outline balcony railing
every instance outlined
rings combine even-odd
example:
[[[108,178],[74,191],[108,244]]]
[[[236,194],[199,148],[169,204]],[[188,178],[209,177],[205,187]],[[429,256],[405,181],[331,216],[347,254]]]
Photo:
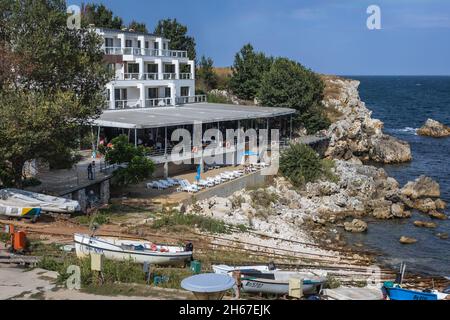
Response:
[[[161,107],[173,105],[172,100],[171,98],[156,98],[152,99],[147,99],[145,102],[145,106],[146,108],[157,107]]]
[[[190,73],[180,73],[178,78],[176,73],[164,73],[160,74],[156,73],[146,73],[142,74],[136,73],[122,73],[116,77],[116,80],[179,80],[177,79],[186,80],[193,79],[193,75]]]
[[[185,96],[179,97],[176,99],[176,103],[179,104],[185,104],[196,103],[207,102],[207,96],[205,95],[196,95],[194,96]]]
[[[172,98],[166,98],[156,98],[141,100],[142,99],[122,100],[115,100],[114,103],[115,109],[125,109],[148,108],[158,107],[173,106],[174,104]],[[176,97],[175,101],[177,105],[196,103],[206,102],[207,100],[206,95],[195,95],[197,96],[192,96]],[[111,106],[111,102],[109,102],[109,106]]]
[[[135,100],[116,100],[115,103],[115,109],[124,109],[141,108],[142,106],[142,101],[137,99],[133,99]]]
[[[124,47],[126,48],[118,47],[105,47],[104,50],[105,54],[112,55],[133,55],[144,56],[161,57],[184,58],[188,58],[187,51],[175,50],[148,49],[146,49],[135,47]]]
[[[193,77],[192,73],[180,73],[179,78],[179,79],[184,80],[194,79],[193,78]]]

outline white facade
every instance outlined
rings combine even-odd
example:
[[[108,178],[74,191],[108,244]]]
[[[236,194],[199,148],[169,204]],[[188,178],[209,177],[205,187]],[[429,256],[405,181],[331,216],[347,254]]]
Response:
[[[205,96],[195,96],[195,62],[190,60],[186,51],[172,50],[169,40],[149,34],[122,30],[115,30],[100,28],[94,29],[104,40],[103,48],[106,62],[115,75],[115,80],[106,85],[108,101],[107,109],[122,109],[155,107],[205,101]]]

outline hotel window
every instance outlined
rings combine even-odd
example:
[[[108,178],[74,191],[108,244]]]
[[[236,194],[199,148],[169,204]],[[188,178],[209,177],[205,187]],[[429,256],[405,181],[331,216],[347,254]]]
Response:
[[[139,73],[139,64],[135,63],[128,63],[128,73],[135,74]]]
[[[163,49],[166,50],[167,48],[167,43],[163,43]]]
[[[159,42],[154,42],[154,49],[157,50],[159,49]]]
[[[125,46],[128,48],[132,47],[132,40],[126,40],[125,42]]]
[[[115,89],[115,98],[116,102],[118,100],[127,100],[127,89]]]
[[[158,73],[158,65],[156,64],[148,64],[147,67],[147,73]]]
[[[137,43],[138,43],[138,48],[141,48],[141,42],[139,39]]]
[[[167,87],[165,89],[165,96],[166,98],[170,98],[171,96],[171,88]]]
[[[145,41],[145,48],[148,49],[149,49],[149,41]]]
[[[114,47],[114,43],[113,38],[105,38],[105,47],[110,48]]]
[[[189,96],[189,89],[191,88],[187,87],[181,87],[181,96],[184,97]]]
[[[158,88],[148,88],[148,98],[150,99],[154,99],[158,98]]]

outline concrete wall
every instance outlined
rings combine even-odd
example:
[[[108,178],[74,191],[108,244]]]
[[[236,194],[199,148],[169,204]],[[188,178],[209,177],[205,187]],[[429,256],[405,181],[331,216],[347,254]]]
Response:
[[[186,201],[186,205],[192,203],[193,199],[199,201],[207,199],[215,196],[220,197],[228,197],[232,195],[236,192],[247,188],[262,187],[268,184],[274,176],[268,176],[262,175],[258,172],[252,174],[224,183],[209,189],[205,190],[193,195],[193,198]]]

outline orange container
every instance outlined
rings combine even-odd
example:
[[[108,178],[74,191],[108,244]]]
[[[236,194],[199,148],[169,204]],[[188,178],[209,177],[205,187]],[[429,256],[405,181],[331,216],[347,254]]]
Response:
[[[21,231],[16,231],[18,232],[14,232],[13,239],[13,247],[14,251],[21,251],[25,249],[26,247],[26,236],[25,232]]]

